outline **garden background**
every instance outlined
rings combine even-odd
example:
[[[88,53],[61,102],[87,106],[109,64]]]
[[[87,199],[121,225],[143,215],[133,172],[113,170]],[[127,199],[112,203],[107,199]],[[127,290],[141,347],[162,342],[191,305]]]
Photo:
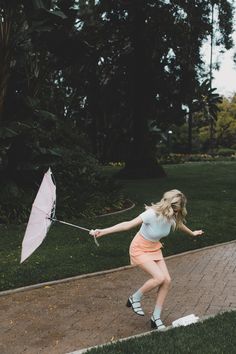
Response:
[[[192,228],[204,228],[205,238],[192,239],[177,232],[164,241],[164,253],[168,255],[235,239],[236,224],[235,219],[236,125],[236,94],[231,97],[222,97],[212,85],[213,70],[217,70],[217,62],[205,63],[201,53],[202,45],[210,39],[212,51],[216,46],[223,50],[233,48],[232,35],[234,30],[232,1],[221,0],[188,2],[184,1],[74,0],[54,0],[8,1],[0,0],[0,246],[0,284],[1,290],[112,268],[128,264],[128,247],[134,231],[101,239],[101,248],[96,248],[92,239],[85,233],[59,225],[53,225],[43,245],[23,264],[19,265],[21,244],[31,207],[44,173],[51,167],[57,184],[57,217],[89,228],[104,227],[137,216],[147,204],[158,201],[167,189],[178,188],[186,194],[188,199],[188,225]],[[127,208],[136,205],[126,213],[100,217],[102,215]]]
[[[144,204],[158,201],[165,190],[173,188],[183,189],[190,201],[191,218],[197,218],[196,227],[205,228],[210,221],[214,231],[211,236],[232,240],[232,228],[221,236],[211,215],[216,211],[227,219],[229,229],[233,219],[234,181],[236,150],[236,94],[230,98],[221,97],[212,86],[213,60],[206,66],[201,55],[201,47],[210,36],[212,51],[216,46],[225,51],[232,47],[233,19],[233,7],[230,1],[207,1],[194,3],[159,1],[61,1],[1,1],[0,44],[0,184],[1,261],[8,270],[17,271],[15,275],[17,282],[2,273],[1,283],[4,288],[46,279],[96,270],[87,264],[76,266],[77,260],[65,272],[58,268],[55,274],[49,276],[50,270],[45,270],[47,256],[42,256],[43,248],[54,244],[57,251],[49,250],[54,260],[58,251],[57,241],[62,233],[65,241],[62,247],[65,258],[73,247],[75,231],[54,225],[45,246],[22,266],[9,267],[9,261],[18,263],[20,245],[31,207],[44,173],[51,166],[57,185],[57,217],[68,221],[81,222],[90,227],[103,226],[121,221],[124,215],[98,219],[94,217],[136,205],[125,217],[134,217],[143,210]],[[123,251],[121,259],[104,267],[116,266],[128,262],[127,255]],[[24,270],[32,266],[33,261],[35,270],[26,275]],[[81,246],[86,242],[86,236],[79,235]],[[178,252],[179,242],[168,253]],[[98,268],[102,269],[104,261],[102,256]],[[44,258],[39,267],[37,257]],[[96,253],[91,244],[88,252]],[[204,223],[207,209],[210,217]],[[112,242],[106,252],[111,252]]]

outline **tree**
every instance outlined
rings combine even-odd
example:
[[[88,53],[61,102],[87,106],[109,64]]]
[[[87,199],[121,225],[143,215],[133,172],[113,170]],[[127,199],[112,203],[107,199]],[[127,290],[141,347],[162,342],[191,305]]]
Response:
[[[217,114],[220,110],[219,105],[222,101],[222,97],[216,92],[216,88],[212,88],[210,80],[206,79],[202,83],[196,93],[195,98],[192,109],[193,112],[202,113],[202,120],[209,125],[209,137],[210,135],[209,143],[210,141],[209,147],[209,151],[213,152],[213,146],[214,132],[217,119]]]
[[[16,13],[19,13],[21,7],[16,0],[10,2],[1,0],[0,5],[0,124],[3,118],[4,104],[10,76],[10,70],[15,64],[13,55],[15,47],[17,43],[17,39],[15,38],[16,28],[19,29],[20,26],[19,21],[17,21]]]
[[[32,185],[48,164],[62,164],[65,155],[69,163],[67,150],[72,148],[71,161],[76,159],[73,157],[76,152],[81,156],[84,146],[89,147],[83,142],[82,133],[75,124],[73,120],[69,121],[65,120],[70,108],[70,104],[73,99],[70,88],[64,84],[64,80],[61,69],[68,66],[67,59],[73,49],[73,44],[70,40],[70,52],[65,54],[62,47],[59,53],[60,40],[66,41],[73,32],[77,11],[69,8],[74,1],[66,3],[62,1],[39,1],[1,1],[1,39],[0,43],[5,52],[1,52],[2,67],[0,69],[2,75],[1,98],[1,129],[0,133],[1,153],[1,180],[14,180],[17,184]],[[63,139],[63,133],[68,125],[73,139]],[[78,146],[74,147],[74,134],[77,130]],[[81,43],[79,38],[76,46]],[[59,6],[65,10],[65,14]],[[94,167],[97,164],[93,160]],[[83,61],[84,56],[80,53]]]
[[[90,115],[92,128],[93,122],[96,127],[96,141],[101,142],[112,140],[117,146],[125,145],[126,156],[124,157],[126,164],[124,174],[131,177],[140,175],[153,176],[164,175],[163,171],[157,165],[155,159],[155,147],[151,138],[148,127],[150,122],[156,121],[156,126],[160,129],[165,129],[173,122],[180,124],[184,120],[185,113],[182,104],[188,105],[190,111],[189,124],[191,119],[194,96],[200,84],[200,76],[203,72],[203,64],[200,53],[200,48],[210,32],[211,26],[211,20],[210,16],[211,6],[211,1],[195,1],[190,3],[183,1],[166,2],[158,1],[108,1],[102,0],[95,5],[96,13],[96,20],[94,30],[100,35],[97,45],[93,42],[88,42],[95,48],[94,53],[97,58],[97,65],[93,70],[96,81],[96,95],[91,106],[91,96],[95,90],[84,91],[87,104],[85,108]],[[221,43],[230,46],[229,34],[232,29],[232,10],[227,1],[218,1],[217,5],[222,11],[220,18]],[[222,20],[227,15],[229,19],[226,25]],[[85,20],[84,35],[88,34]],[[91,107],[97,105],[97,109],[92,112]],[[94,116],[98,119],[95,124]]]
[[[231,99],[223,98],[223,100],[219,106],[219,111],[215,129],[216,141],[216,146],[231,148],[231,147],[236,148],[236,96],[234,95]]]
[[[217,42],[214,44],[228,49],[232,47],[232,41],[231,34],[233,30],[232,17],[232,4],[228,1],[218,1],[213,0],[200,3],[197,1],[189,2],[183,5],[181,1],[184,10],[187,14],[186,19],[187,26],[182,33],[187,38],[186,42],[182,37],[182,45],[179,44],[181,48],[185,51],[185,55],[182,56],[183,64],[187,70],[183,71],[183,85],[189,89],[184,103],[188,109],[187,119],[188,121],[188,149],[191,154],[192,148],[192,139],[193,117],[197,107],[196,102],[200,103],[203,87],[206,86],[207,80],[205,80],[201,83],[203,77],[207,75],[209,79],[208,91],[212,89],[211,85],[212,79],[212,58],[210,65],[210,73],[204,73],[204,69],[202,59],[200,54],[200,50],[204,42],[210,33],[211,37],[211,54],[212,56],[213,40],[213,29],[217,38]],[[218,8],[218,28],[214,23],[214,7]],[[211,131],[211,135],[213,136],[214,121],[216,118],[208,114],[209,120],[212,118]],[[203,99],[201,106],[204,105],[203,93],[202,99]]]
[[[105,135],[105,139],[114,140],[118,146],[122,145],[126,154],[122,156],[126,161],[126,170],[130,176],[147,175],[151,176],[164,175],[164,171],[155,162],[155,151],[149,131],[149,123],[155,119],[157,110],[164,116],[168,115],[167,124],[176,113],[181,116],[182,112],[178,92],[172,94],[168,87],[162,90],[162,95],[157,95],[163,85],[164,80],[168,86],[176,80],[163,68],[174,61],[169,56],[170,43],[161,42],[159,38],[152,42],[151,35],[161,29],[154,17],[166,20],[163,36],[168,28],[171,17],[168,13],[168,7],[156,5],[150,6],[141,1],[133,3],[111,2],[101,1],[97,8],[100,13],[100,24],[102,38],[99,43],[99,58],[96,73],[100,94],[96,97],[102,97],[100,105],[101,117],[99,127]],[[168,108],[163,110],[165,104]],[[151,17],[148,21],[146,16]],[[86,107],[89,111],[91,106]],[[89,94],[87,98],[89,103]],[[100,134],[103,138],[104,134]]]

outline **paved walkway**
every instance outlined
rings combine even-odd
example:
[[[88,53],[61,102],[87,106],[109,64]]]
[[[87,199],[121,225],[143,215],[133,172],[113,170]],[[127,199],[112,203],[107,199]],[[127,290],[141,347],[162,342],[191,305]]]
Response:
[[[143,307],[147,316],[141,317],[134,314],[125,304],[129,295],[147,279],[147,275],[136,267],[109,273],[44,287],[37,289],[0,296],[0,354],[63,354],[84,348],[140,333],[149,331],[150,327],[149,319],[153,308],[155,296],[155,291],[148,294],[143,301]],[[236,307],[236,242],[229,243],[195,252],[167,258],[166,260],[172,279],[172,286],[163,310],[163,320],[168,325],[177,318],[193,313],[198,316],[211,315]]]

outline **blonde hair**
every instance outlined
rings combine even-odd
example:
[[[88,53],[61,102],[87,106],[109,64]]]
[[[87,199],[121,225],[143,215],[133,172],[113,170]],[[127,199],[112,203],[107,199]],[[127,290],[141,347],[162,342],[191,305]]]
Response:
[[[145,209],[152,208],[159,217],[167,219],[168,221],[172,223],[172,228],[174,229],[178,228],[178,226],[184,222],[185,222],[185,217],[187,214],[186,206],[187,200],[184,194],[180,191],[176,189],[174,189],[169,191],[165,192],[161,200],[158,202],[154,204],[152,202],[151,206],[145,206]],[[176,214],[175,211],[176,208],[178,208],[178,212]]]

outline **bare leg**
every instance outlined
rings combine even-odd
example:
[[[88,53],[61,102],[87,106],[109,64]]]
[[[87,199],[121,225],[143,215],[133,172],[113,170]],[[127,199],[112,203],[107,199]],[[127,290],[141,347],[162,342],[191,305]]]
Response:
[[[138,266],[152,276],[152,278],[145,282],[143,286],[140,289],[140,291],[144,294],[148,292],[154,288],[164,283],[165,279],[165,274],[163,274],[163,271],[161,267],[159,267],[159,262],[161,262],[162,261],[157,262],[153,261],[150,261],[143,264],[141,264]]]
[[[140,301],[143,294],[149,291],[164,282],[164,276],[162,273],[162,271],[158,265],[155,261],[150,261],[148,262],[140,265],[140,268],[144,270],[152,276],[152,278],[147,281],[139,290],[128,299],[127,306],[132,308],[136,314],[140,315],[144,315],[144,313],[141,307]]]
[[[164,260],[161,260],[157,262],[159,268],[164,276],[164,282],[160,285],[157,296],[156,306],[162,308],[166,297],[170,287],[171,280],[166,264]]]
[[[147,281],[139,290],[144,293],[149,291],[159,285],[159,289],[158,291],[156,303],[153,314],[151,318],[151,327],[159,330],[165,328],[160,318],[163,305],[168,292],[171,280],[169,273],[164,260],[158,261],[152,261],[141,265],[140,268],[152,275],[152,278]]]

